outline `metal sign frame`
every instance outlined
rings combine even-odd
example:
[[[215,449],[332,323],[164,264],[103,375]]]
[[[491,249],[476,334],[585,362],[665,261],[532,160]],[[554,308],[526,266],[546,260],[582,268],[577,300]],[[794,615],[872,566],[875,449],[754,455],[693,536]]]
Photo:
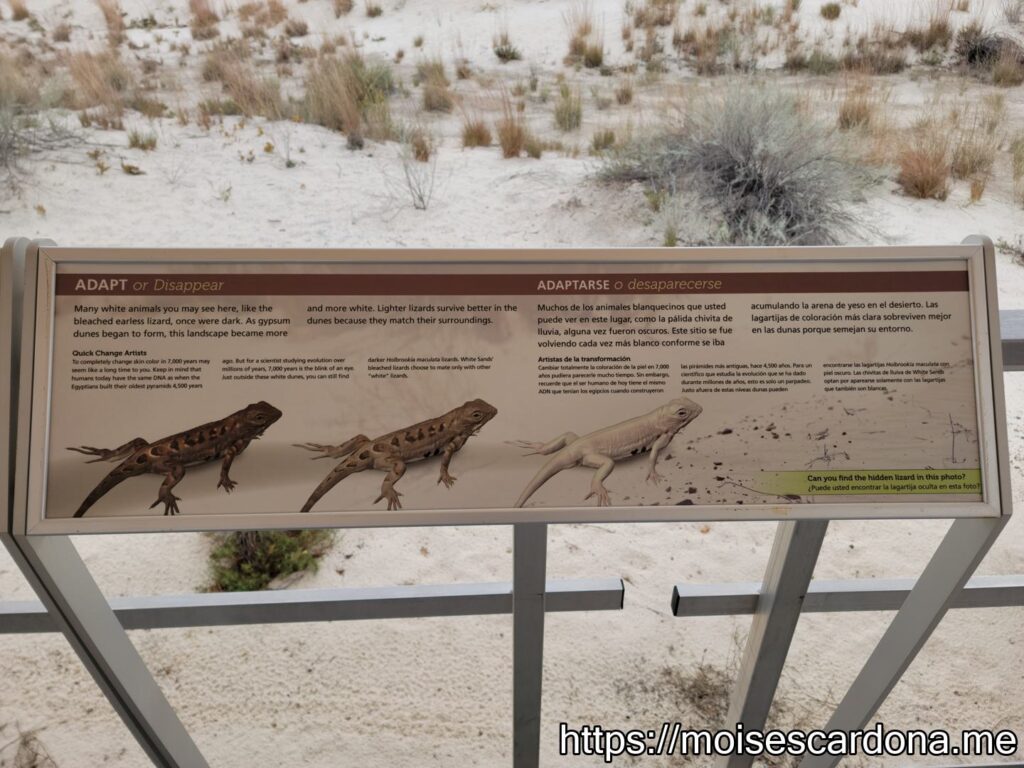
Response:
[[[17,432],[30,438],[20,446],[28,452],[16,477],[15,530],[26,535],[325,527],[353,527],[601,522],[878,519],[998,517],[1010,510],[1004,485],[1007,447],[994,425],[1006,418],[1002,398],[997,396],[992,372],[1000,347],[993,257],[977,244],[938,247],[757,249],[639,249],[465,250],[367,249],[363,250],[173,249],[86,249],[43,246],[27,255],[23,342],[33,353],[33,363],[22,370],[21,399]],[[50,366],[53,347],[53,323],[56,273],[61,265],[99,264],[129,269],[133,263],[151,268],[164,262],[178,269],[185,264],[222,265],[230,272],[248,263],[263,266],[276,263],[321,265],[333,263],[382,266],[474,266],[593,263],[670,264],[707,263],[809,268],[846,262],[881,265],[919,262],[963,262],[968,273],[983,502],[900,502],[788,503],[699,506],[549,507],[415,510],[383,514],[379,511],[298,513],[290,512],[185,515],[169,518],[155,515],[79,518],[44,518],[48,456]]]
[[[9,375],[0,377],[0,428],[8,437],[0,445],[0,478],[7,483],[0,501],[0,539],[35,591],[54,625],[62,632],[149,758],[160,768],[206,768],[205,761],[137,653],[121,624],[66,535],[28,536],[15,532],[12,517],[14,448],[23,462],[27,451],[10,416],[19,410],[19,366],[24,381],[26,341],[32,339],[33,328],[19,329],[20,265],[44,244],[13,238],[5,244],[0,262],[0,360],[9,365]],[[857,729],[867,723],[949,609],[964,603],[964,586],[1007,522],[1011,509],[1007,455],[1004,449],[998,459],[1001,516],[957,520],[904,600],[890,585],[881,589],[887,608],[893,595],[900,596],[900,610],[826,726],[831,729]],[[826,530],[827,520],[796,520],[780,523],[762,587],[755,597],[754,618],[729,711],[729,723],[741,722],[749,729],[764,726]],[[514,578],[510,597],[514,619],[512,764],[517,768],[535,768],[539,766],[544,615],[547,610],[597,610],[621,607],[607,603],[616,593],[599,582],[559,586],[558,609],[547,598],[554,585],[545,582],[547,525],[540,523],[514,525]],[[351,597],[329,600],[306,594],[299,596],[286,621],[405,617],[501,612],[502,590],[467,587],[449,592],[442,588],[390,595],[354,589]],[[257,623],[279,609],[275,602],[242,597],[213,604],[180,598],[119,607],[119,614],[135,626],[213,626],[231,623]],[[993,301],[987,305],[992,376],[991,387],[997,445],[1006,446],[998,308]],[[995,297],[994,250],[990,241],[979,237],[965,243],[983,253],[988,296]],[[749,755],[719,758],[718,768],[746,768],[754,760]],[[842,756],[803,759],[801,768],[832,768]],[[21,614],[29,627],[13,631],[38,631],[43,628],[32,610]],[[673,613],[681,614],[679,585],[673,595]],[[13,613],[0,604],[0,620]],[[986,588],[1003,594],[1000,585]],[[738,599],[726,594],[727,604]]]

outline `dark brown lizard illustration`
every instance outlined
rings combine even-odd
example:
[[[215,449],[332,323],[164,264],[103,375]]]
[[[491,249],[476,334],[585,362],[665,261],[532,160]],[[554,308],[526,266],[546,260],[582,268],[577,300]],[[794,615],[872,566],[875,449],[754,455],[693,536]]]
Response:
[[[104,449],[85,446],[68,449],[95,457],[88,463],[123,460],[94,489],[81,504],[74,516],[81,517],[103,496],[126,479],[147,473],[165,475],[156,500],[150,508],[162,502],[165,506],[164,515],[179,515],[178,498],[172,492],[173,487],[185,476],[185,468],[223,459],[218,486],[229,492],[237,485],[228,475],[233,461],[254,439],[258,439],[266,429],[281,417],[282,413],[270,404],[260,401],[221,419],[161,439],[151,443],[141,438],[136,438],[115,449]]]
[[[410,427],[386,434],[374,440],[360,434],[336,446],[309,443],[295,446],[324,454],[314,458],[344,458],[315,489],[302,508],[301,512],[309,512],[316,503],[339,482],[350,475],[368,469],[387,471],[380,493],[374,503],[387,499],[388,510],[401,509],[400,495],[393,487],[406,471],[406,464],[436,456],[442,456],[438,482],[450,488],[456,479],[447,472],[453,455],[498,412],[495,408],[481,399],[475,399],[436,418],[421,422]]]

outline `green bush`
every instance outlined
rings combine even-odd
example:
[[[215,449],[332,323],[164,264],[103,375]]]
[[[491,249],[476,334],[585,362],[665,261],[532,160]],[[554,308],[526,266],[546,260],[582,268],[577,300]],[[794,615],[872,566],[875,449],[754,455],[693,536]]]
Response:
[[[212,580],[209,591],[254,591],[263,589],[276,578],[303,571],[315,571],[318,566],[317,562],[333,542],[333,532],[328,530],[302,530],[298,531],[253,531],[228,533],[218,537],[217,542],[210,554]]]

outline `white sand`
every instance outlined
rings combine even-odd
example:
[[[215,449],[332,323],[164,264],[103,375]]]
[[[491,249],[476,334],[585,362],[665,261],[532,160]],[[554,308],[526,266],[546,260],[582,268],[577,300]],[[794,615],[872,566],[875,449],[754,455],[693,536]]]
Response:
[[[41,159],[22,198],[1,205],[0,223],[6,234],[52,238],[62,245],[230,246],[507,246],[660,244],[661,229],[646,208],[640,189],[603,188],[591,179],[596,161],[548,154],[541,160],[502,160],[497,149],[460,150],[457,115],[429,121],[441,138],[435,197],[428,212],[416,211],[403,196],[394,144],[349,153],[343,137],[315,126],[230,120],[214,132],[136,117],[130,123],[159,133],[157,152],[129,150],[122,132],[85,131],[88,142],[107,147],[112,170],[100,177],[82,147]],[[509,617],[346,624],[133,632],[132,638],[212,766],[491,766],[509,763],[511,710]],[[648,726],[687,715],[661,674],[666,667],[689,670],[702,659],[721,666],[735,653],[735,635],[746,633],[749,618],[673,619],[668,609],[675,582],[757,581],[763,573],[775,526],[765,523],[557,527],[550,529],[549,577],[621,576],[628,582],[625,611],[548,617],[543,764],[598,765],[598,761],[558,759],[554,729],[559,721]],[[878,715],[889,727],[1020,727],[1024,719],[1024,609],[960,611],[948,616]],[[484,6],[476,0],[387,2],[380,19],[365,19],[361,7],[337,21],[325,0],[288,5],[317,32],[353,30],[368,52],[406,48],[403,78],[416,61],[411,38],[424,33],[426,50],[451,59],[458,38],[471,62],[510,81],[528,76],[532,65],[549,78],[565,53],[564,0]],[[41,728],[41,738],[60,766],[143,766],[148,763],[60,636],[0,636],[0,745],[21,729]],[[342,532],[317,573],[304,576],[296,587],[326,587],[506,580],[511,577],[511,529],[503,528],[360,530]],[[983,202],[969,207],[962,183],[945,203],[908,200],[883,182],[862,206],[863,242],[948,244],[976,232],[1009,239],[1024,233],[1024,212],[1011,206],[1007,163],[1003,160]],[[799,628],[779,695],[794,707],[786,721],[821,725],[881,634],[892,614],[807,615]],[[206,581],[207,538],[183,535],[81,538],[75,542],[106,595],[172,594],[200,589]],[[815,577],[854,579],[917,575],[949,525],[941,522],[844,522],[831,525]],[[926,14],[928,5],[862,0],[831,27],[820,20],[817,0],[804,0],[804,39],[839,40],[845,28],[880,20],[892,6]],[[900,109],[923,105],[938,92],[954,98],[963,83],[972,99],[994,90],[959,78],[913,74],[888,79]],[[69,11],[76,27],[71,46],[102,45],[102,19],[92,3],[28,0],[46,27]],[[658,119],[661,96],[675,81],[673,75],[639,94],[637,108],[598,112],[589,104],[579,141],[584,150],[594,127]],[[1024,524],[1012,521],[979,572],[1024,573]],[[1015,499],[1023,496],[1021,465],[1024,380],[1007,375]],[[161,25],[188,18],[184,1],[125,0],[129,19],[153,12]],[[999,257],[1000,298],[1004,307],[1024,307],[1024,268]],[[595,2],[611,63],[621,62],[621,5]],[[186,26],[170,31],[129,31],[130,40],[174,64],[167,42],[190,36]],[[490,39],[504,20],[526,59],[501,68],[490,53]],[[31,599],[32,592],[5,553],[0,555],[0,599]],[[1024,99],[1019,89],[1007,92],[1010,124],[1024,117]],[[198,56],[177,74],[191,102]],[[528,111],[532,124],[550,132],[550,104]],[[142,166],[147,175],[129,178],[117,169],[119,157]],[[4,21],[0,35],[32,37],[25,24]],[[610,90],[610,80],[584,71],[582,83]],[[417,103],[416,91],[395,106],[411,114]],[[287,145],[298,167],[286,170],[282,153]],[[828,85],[809,80],[806,87],[824,92]],[[487,93],[461,83],[468,97]]]

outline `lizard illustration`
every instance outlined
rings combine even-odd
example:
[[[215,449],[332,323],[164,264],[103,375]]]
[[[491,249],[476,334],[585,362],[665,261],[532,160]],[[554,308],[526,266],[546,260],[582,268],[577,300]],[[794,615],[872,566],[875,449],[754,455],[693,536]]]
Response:
[[[437,418],[421,422],[407,428],[388,433],[374,440],[360,434],[336,446],[309,443],[295,446],[324,454],[315,458],[345,458],[324,479],[313,492],[302,508],[301,512],[309,512],[318,501],[339,482],[350,475],[369,469],[374,469],[387,472],[375,503],[386,499],[388,510],[401,509],[400,494],[393,487],[405,472],[407,463],[442,455],[439,482],[450,488],[456,479],[447,472],[453,455],[498,412],[495,408],[481,399],[469,401]]]
[[[647,481],[656,483],[663,478],[656,472],[656,464],[660,453],[671,441],[677,433],[701,414],[703,407],[685,397],[679,397],[648,413],[579,437],[570,431],[547,443],[516,441],[511,444],[531,450],[527,455],[541,454],[552,455],[526,487],[516,502],[515,507],[522,507],[537,490],[552,477],[565,469],[580,466],[596,469],[591,482],[591,488],[585,499],[596,497],[598,506],[610,506],[610,496],[603,482],[615,468],[615,461],[650,452]]]
[[[104,449],[85,446],[68,449],[95,457],[88,463],[123,460],[94,489],[81,504],[74,516],[81,517],[105,494],[126,479],[146,473],[161,474],[165,476],[156,500],[149,508],[161,503],[165,504],[164,515],[179,515],[176,496],[172,492],[173,487],[184,477],[185,468],[223,459],[218,486],[230,493],[236,484],[228,475],[233,461],[254,439],[258,439],[268,427],[281,417],[283,413],[262,400],[217,421],[211,422],[161,439],[152,443],[138,437],[115,449]]]

